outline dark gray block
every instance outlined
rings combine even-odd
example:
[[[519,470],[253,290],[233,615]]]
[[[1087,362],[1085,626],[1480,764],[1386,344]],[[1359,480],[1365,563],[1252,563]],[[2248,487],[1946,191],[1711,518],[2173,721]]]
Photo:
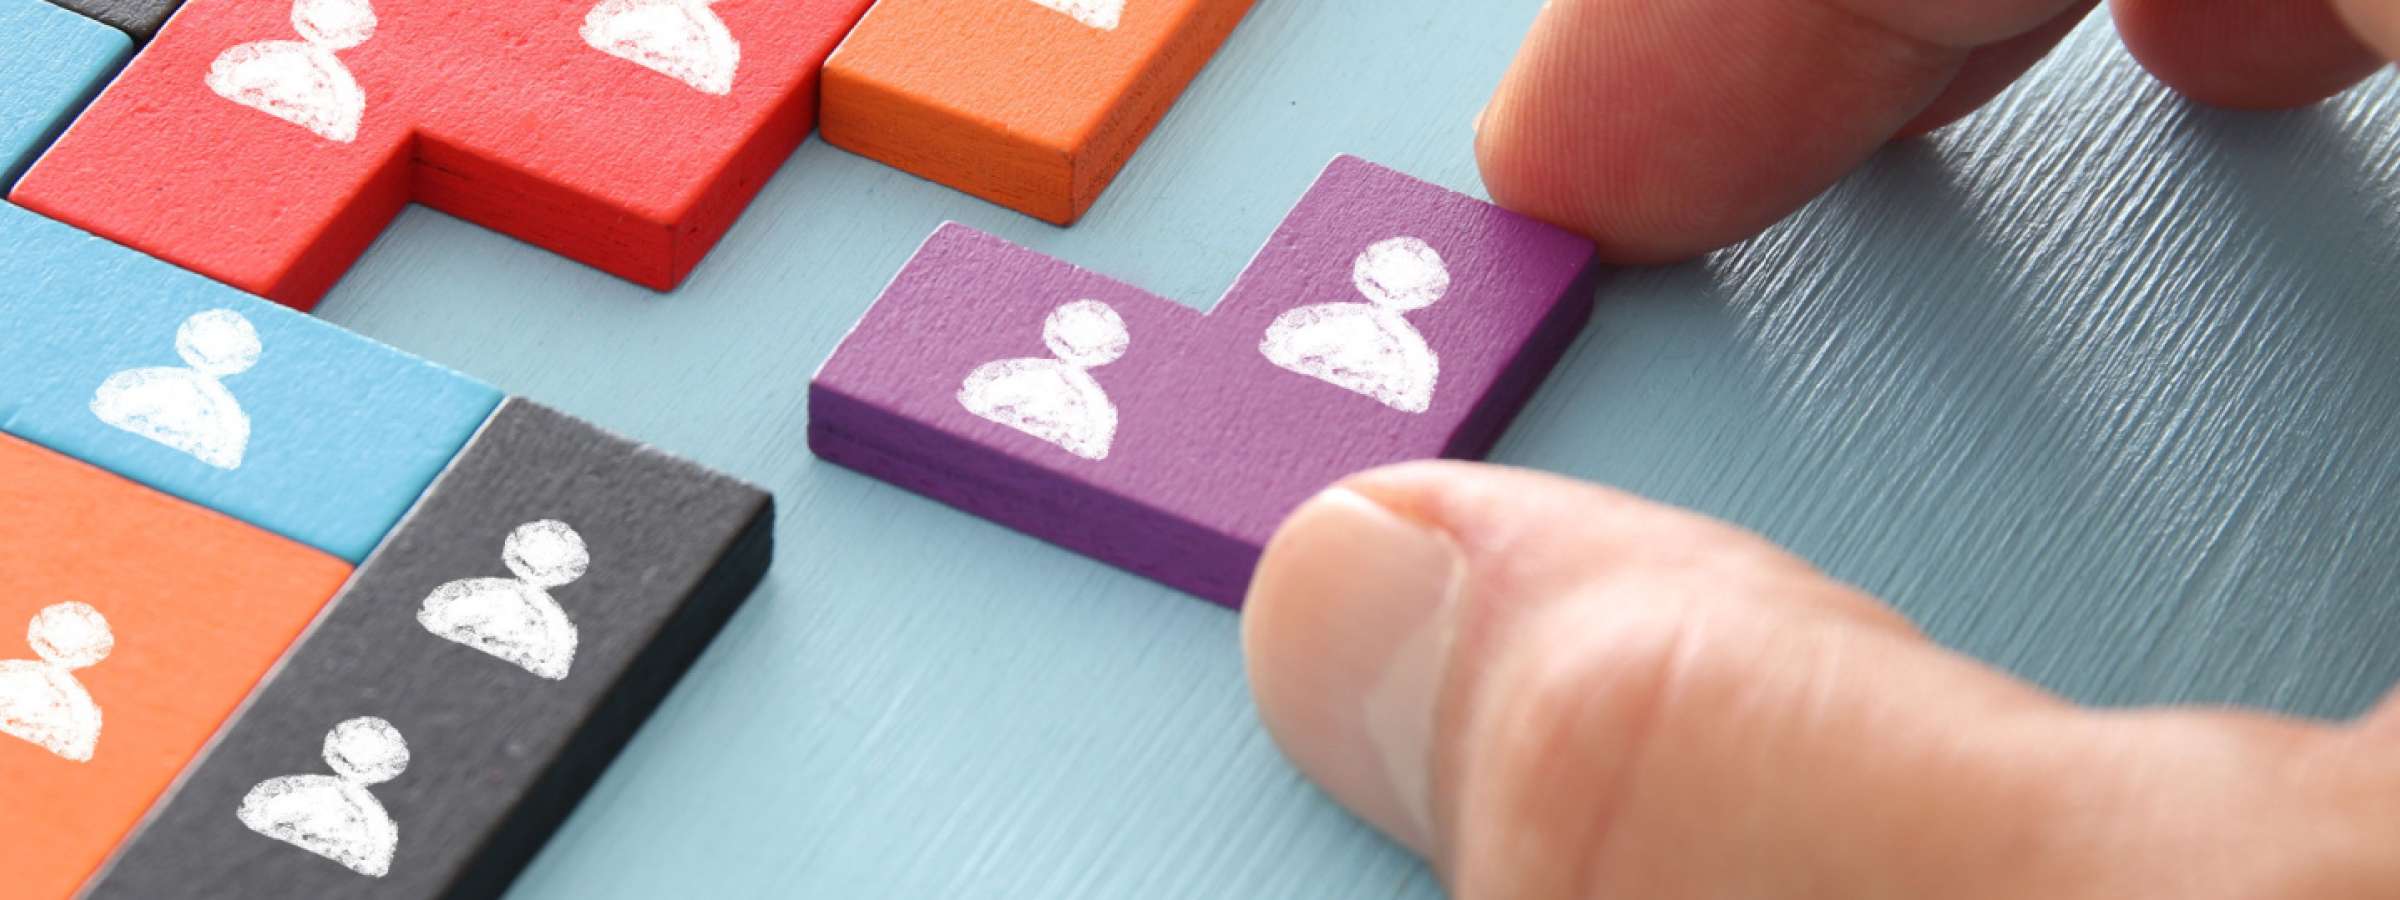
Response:
[[[615,437],[551,410],[513,398],[506,401],[128,841],[85,889],[90,898],[415,898],[496,896],[502,891],[762,576],[771,546],[772,498],[758,489]],[[386,720],[404,737],[411,760],[399,776],[367,787],[398,827],[388,873],[376,878],[248,827],[237,815],[254,786],[281,776],[330,774],[321,748],[334,725],[368,715]],[[562,680],[430,632],[418,616],[436,590],[461,579],[511,579],[501,551],[512,530],[541,519],[567,523],[588,547],[589,566],[579,578],[546,589],[580,634],[570,667]]]
[[[55,4],[121,29],[131,35],[137,43],[147,42],[181,4],[182,0],[49,0]]]

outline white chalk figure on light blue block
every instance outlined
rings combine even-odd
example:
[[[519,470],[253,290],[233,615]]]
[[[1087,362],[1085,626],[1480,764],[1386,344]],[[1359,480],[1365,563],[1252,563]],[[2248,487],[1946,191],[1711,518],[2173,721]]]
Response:
[[[96,749],[102,726],[102,710],[72,672],[102,662],[114,648],[114,637],[105,618],[94,607],[78,602],[62,602],[45,608],[34,616],[27,630],[28,642],[38,659],[0,661],[0,733],[33,743],[68,761],[89,762]]]
[[[1411,237],[1396,237],[1371,245],[1354,260],[1353,283],[1368,302],[1337,302],[1302,307],[1285,312],[1270,325],[1260,345],[1261,352],[1277,366],[1362,394],[1402,412],[1423,413],[1430,408],[1438,376],[1438,357],[1404,314],[1434,304],[1447,293],[1452,279],[1439,253],[1425,241]]]
[[[957,400],[976,416],[1007,426],[1093,461],[1107,458],[1118,423],[1117,409],[1089,370],[1121,359],[1129,346],[1129,334],[1120,316],[1109,305],[1087,298],[1059,306],[1044,320],[1043,339],[1054,358],[1019,358],[986,363],[967,375]]]
[[[1084,25],[1101,30],[1113,30],[1118,26],[1126,0],[1031,0],[1037,4],[1068,15]]]
[[[716,12],[709,7],[720,0],[603,0],[588,12],[580,33],[589,46],[678,80],[707,94],[725,95],[731,92],[740,57],[740,47]]]
[[[399,841],[396,822],[368,787],[400,776],[410,763],[409,751],[403,737],[387,720],[359,716],[336,725],[324,739],[323,756],[334,775],[293,775],[269,779],[255,786],[244,798],[236,815],[242,823],[256,833],[282,841],[341,864],[360,874],[380,878],[388,873]]]
[[[182,323],[176,332],[175,349],[185,365],[140,368],[118,372],[102,382],[90,404],[90,411],[106,424],[182,452],[210,466],[231,471],[242,465],[250,435],[250,419],[221,379],[247,371],[258,361],[263,349],[252,323],[234,310],[218,309],[195,314]]]
[[[241,44],[224,51],[215,60],[204,80],[217,95],[296,124],[326,139],[346,143],[354,140],[363,117],[367,97],[337,53],[363,44],[374,35],[377,21],[368,0],[295,0],[290,20],[303,41],[269,40]]]
[[[503,541],[503,563],[513,576],[462,579],[439,586],[424,601],[416,618],[433,635],[485,652],[546,679],[563,680],[568,674],[578,646],[578,630],[548,591],[571,583],[584,575],[591,559],[582,537],[566,524],[553,520],[539,520],[519,526]]]

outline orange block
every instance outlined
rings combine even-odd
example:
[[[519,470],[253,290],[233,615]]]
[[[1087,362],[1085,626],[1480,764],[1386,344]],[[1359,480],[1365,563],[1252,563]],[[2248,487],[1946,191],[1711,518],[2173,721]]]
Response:
[[[832,144],[1051,222],[1068,225],[1083,214],[1251,6],[1251,0],[880,0],[830,58],[823,72],[820,128]]]
[[[98,867],[342,584],[351,567],[335,557],[155,491],[16,438],[0,435],[0,874],[0,895],[15,899],[71,896]]]

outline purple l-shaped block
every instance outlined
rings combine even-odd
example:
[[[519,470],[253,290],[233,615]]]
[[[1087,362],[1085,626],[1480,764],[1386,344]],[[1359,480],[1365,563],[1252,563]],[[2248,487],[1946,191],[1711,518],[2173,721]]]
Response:
[[[1588,319],[1595,249],[1579,236],[1346,155],[1330,165],[1209,315],[957,224],[945,224],[929,238],[812,380],[809,443],[819,456],[1224,605],[1237,607],[1264,544],[1281,520],[1312,494],[1355,472],[1410,459],[1480,457],[1490,448]]]

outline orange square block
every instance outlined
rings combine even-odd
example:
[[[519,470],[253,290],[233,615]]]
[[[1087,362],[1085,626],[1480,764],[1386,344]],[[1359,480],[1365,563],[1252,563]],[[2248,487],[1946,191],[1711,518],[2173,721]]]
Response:
[[[227,518],[13,437],[0,436],[0,874],[0,893],[11,898],[67,897],[93,873],[345,581],[351,566],[333,556]]]
[[[830,58],[823,73],[822,134],[832,144],[1062,226],[1082,216],[1250,7],[1253,0],[880,0]]]

